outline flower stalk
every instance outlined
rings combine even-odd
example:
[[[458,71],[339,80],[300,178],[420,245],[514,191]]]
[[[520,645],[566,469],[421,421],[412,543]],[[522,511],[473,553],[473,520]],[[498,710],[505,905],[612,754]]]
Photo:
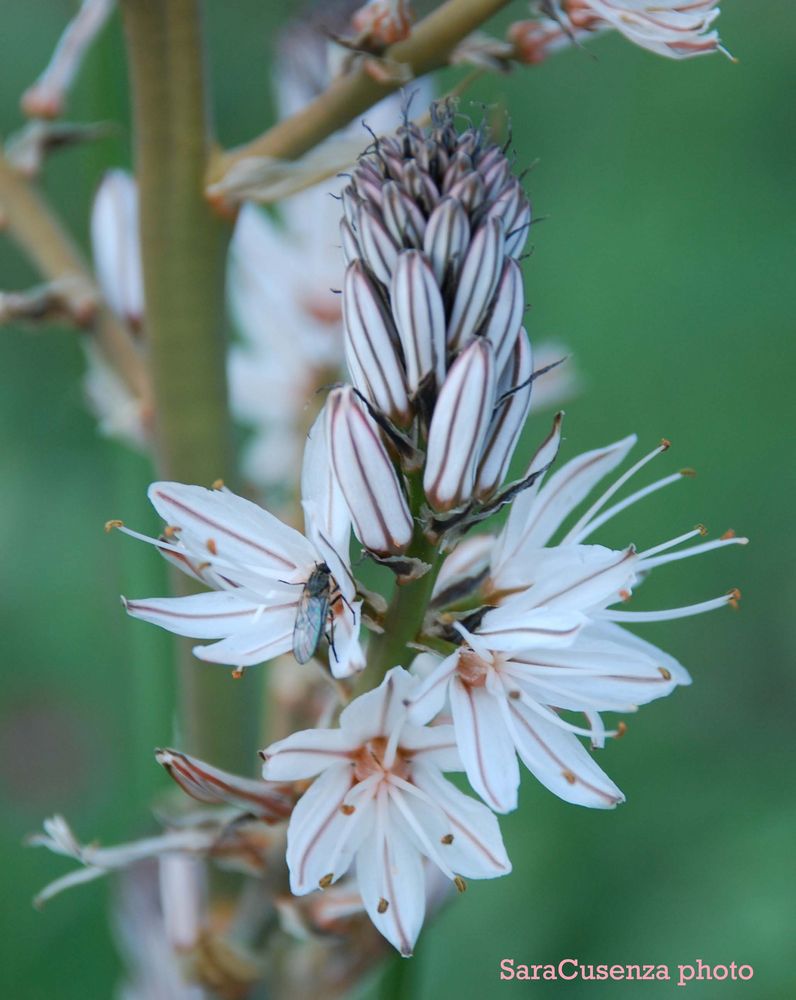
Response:
[[[233,482],[235,471],[225,375],[224,309],[224,269],[230,226],[215,214],[203,196],[203,180],[212,141],[205,92],[200,4],[193,0],[125,0],[123,11],[129,59],[136,139],[135,157],[140,196],[140,225],[150,356],[156,404],[155,446],[157,467],[163,477],[209,485],[218,478]],[[184,643],[180,675],[181,747],[225,766],[245,772],[251,769],[249,747],[257,743],[258,701],[248,680],[245,687],[229,684],[229,678],[212,669],[198,671]],[[240,738],[228,739],[232,731]]]

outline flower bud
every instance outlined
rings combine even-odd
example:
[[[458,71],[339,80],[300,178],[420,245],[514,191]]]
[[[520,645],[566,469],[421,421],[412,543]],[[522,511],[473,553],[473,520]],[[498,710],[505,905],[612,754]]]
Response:
[[[407,424],[412,415],[407,393],[403,368],[397,353],[398,337],[391,318],[385,308],[383,298],[359,260],[355,260],[346,270],[343,292],[343,311],[346,360],[353,383],[369,400],[373,406],[399,424]]]
[[[525,305],[521,269],[514,259],[509,258],[504,261],[502,274],[494,295],[492,312],[485,324],[481,334],[493,345],[495,356],[495,367],[497,372],[502,372],[506,366],[514,348],[521,325]]]
[[[409,391],[414,394],[425,376],[433,372],[437,386],[441,385],[445,377],[446,325],[443,299],[430,265],[424,254],[416,250],[407,250],[398,256],[391,289],[392,310],[404,354]]]
[[[529,412],[531,397],[531,379],[533,364],[531,347],[525,330],[521,329],[516,337],[511,354],[498,380],[495,410],[487,432],[482,455],[477,471],[474,493],[479,500],[485,501],[494,494],[505,478],[511,458]]]
[[[104,176],[94,200],[91,217],[91,238],[97,276],[103,295],[111,309],[120,317],[136,328],[140,326],[144,310],[144,297],[138,224],[138,199],[136,181],[123,170],[111,170]]]
[[[474,335],[487,311],[501,275],[504,261],[504,233],[502,223],[496,219],[490,219],[475,232],[466,254],[459,278],[448,329],[448,344],[450,348],[460,347]]]
[[[412,537],[413,523],[402,487],[382,440],[377,425],[350,387],[332,390],[326,405],[329,423],[327,430],[333,468],[350,513],[356,535],[365,547],[380,556],[398,555],[405,549]]]
[[[429,431],[427,457],[423,483],[427,499],[436,510],[447,511],[469,500],[472,494],[476,468],[493,412],[495,392],[495,375],[493,349],[488,341],[478,338],[467,347],[452,366],[438,397]]]

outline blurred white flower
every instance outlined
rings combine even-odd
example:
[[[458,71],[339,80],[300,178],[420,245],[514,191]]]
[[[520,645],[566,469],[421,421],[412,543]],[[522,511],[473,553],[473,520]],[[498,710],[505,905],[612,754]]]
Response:
[[[463,889],[462,877],[491,878],[511,871],[496,820],[486,807],[463,794],[444,778],[441,772],[461,769],[450,726],[425,727],[426,719],[416,717],[414,724],[408,723],[405,704],[417,681],[398,666],[388,673],[380,687],[357,698],[341,712],[339,729],[299,732],[263,750],[263,776],[271,780],[300,780],[318,776],[296,806],[289,824],[287,857],[293,893],[299,896],[334,884],[355,862],[357,885],[367,911],[376,928],[406,957],[411,954],[425,915],[426,893],[423,856]]]

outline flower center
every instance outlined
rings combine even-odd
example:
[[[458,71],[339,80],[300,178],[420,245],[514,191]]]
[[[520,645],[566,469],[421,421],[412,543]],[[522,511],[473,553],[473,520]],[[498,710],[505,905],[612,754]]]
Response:
[[[483,687],[486,683],[487,676],[491,666],[486,662],[474,650],[467,648],[459,653],[458,672],[461,681],[471,687]]]
[[[369,741],[358,749],[353,756],[355,781],[361,782],[375,774],[386,774],[391,773],[405,779],[409,778],[411,769],[407,758],[399,747],[390,768],[384,766],[384,757],[388,742],[387,738],[379,736]]]

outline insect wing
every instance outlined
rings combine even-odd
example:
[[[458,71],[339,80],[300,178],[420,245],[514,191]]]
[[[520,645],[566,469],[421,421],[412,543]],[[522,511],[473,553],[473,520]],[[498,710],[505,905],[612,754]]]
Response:
[[[293,655],[300,664],[306,663],[316,651],[325,627],[329,612],[330,589],[327,574],[324,579],[320,579],[320,573],[313,573],[304,588],[298,607],[293,633]]]

